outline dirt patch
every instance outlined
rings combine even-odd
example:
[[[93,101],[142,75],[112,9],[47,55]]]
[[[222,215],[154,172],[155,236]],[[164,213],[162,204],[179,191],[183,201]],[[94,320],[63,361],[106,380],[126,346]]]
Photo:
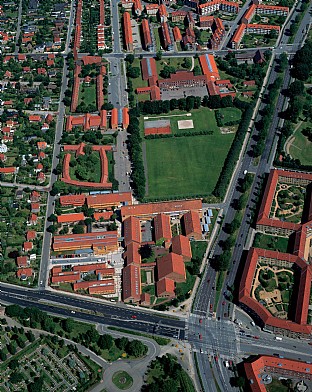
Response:
[[[227,134],[234,133],[236,132],[236,128],[234,127],[220,127],[221,134]]]
[[[179,131],[181,129],[193,129],[194,127],[193,120],[179,120],[178,123],[178,127]]]

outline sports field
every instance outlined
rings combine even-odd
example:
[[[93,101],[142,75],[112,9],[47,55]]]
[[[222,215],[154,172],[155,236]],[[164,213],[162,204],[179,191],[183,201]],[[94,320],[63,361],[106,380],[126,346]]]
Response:
[[[295,159],[299,159],[302,165],[312,165],[312,142],[309,141],[307,137],[302,134],[302,130],[309,127],[312,127],[312,124],[308,122],[304,122],[294,133],[294,138],[291,138],[289,152],[291,156]]]
[[[184,113],[178,110],[173,111],[166,115],[154,116],[149,116],[147,121],[165,119],[170,121],[171,132],[174,134],[187,131],[188,132],[209,131],[218,132],[219,134],[219,129],[216,123],[214,111],[207,108],[193,109],[189,117],[187,112]],[[183,120],[193,120],[194,128],[186,129],[178,129],[178,122]],[[143,116],[140,120],[141,124],[142,135],[143,135],[144,123]]]
[[[221,134],[218,129],[213,135],[208,135],[162,139],[146,140],[147,178],[148,176],[148,192],[147,197],[151,198],[177,196],[184,196],[200,194],[208,194],[212,192],[215,186],[234,136],[234,134]]]

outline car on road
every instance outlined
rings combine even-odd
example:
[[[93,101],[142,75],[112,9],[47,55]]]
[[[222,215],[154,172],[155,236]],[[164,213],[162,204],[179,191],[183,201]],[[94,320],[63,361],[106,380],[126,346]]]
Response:
[[[312,342],[307,343],[310,345],[312,345]]]
[[[199,319],[199,323],[201,324],[202,323],[202,319]]]
[[[210,311],[214,310],[213,309],[213,304],[210,304]]]
[[[201,347],[200,349],[200,353],[202,354],[203,353],[203,349]]]
[[[259,336],[254,336],[254,339],[258,339],[256,340],[260,339]]]
[[[136,315],[132,315],[131,318],[132,319],[137,319],[137,316]]]
[[[77,313],[76,312],[72,310],[71,313],[73,314]]]
[[[222,303],[223,307],[226,303],[226,301],[223,301]]]
[[[199,334],[199,339],[202,340],[202,336],[203,335]]]

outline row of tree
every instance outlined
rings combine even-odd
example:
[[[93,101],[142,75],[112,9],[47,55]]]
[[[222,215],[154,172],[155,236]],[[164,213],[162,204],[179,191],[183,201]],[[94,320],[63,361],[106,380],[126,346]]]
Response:
[[[246,206],[248,201],[249,195],[249,190],[252,185],[253,181],[253,175],[248,173],[247,173],[243,181],[239,185],[241,194],[239,198],[234,201],[234,207],[237,211],[231,223],[226,225],[225,230],[229,235],[226,240],[219,244],[223,250],[222,254],[216,257],[213,261],[213,267],[218,271],[224,271],[228,270],[232,254],[232,249],[235,244],[237,236],[237,232],[241,225],[242,217],[243,219],[242,211]]]
[[[254,101],[253,103],[247,104],[243,112],[241,121],[239,125],[230,149],[226,158],[220,175],[214,190],[213,193],[216,197],[223,199],[224,198],[229,184],[231,180],[234,169],[238,159],[249,124],[251,120],[254,108]],[[235,99],[234,102],[237,107],[240,106],[241,109],[245,106],[241,104],[239,99]]]
[[[5,311],[7,316],[18,319],[23,325],[41,329],[54,334],[57,332],[59,336],[65,336],[95,352],[96,354],[101,355],[101,350],[111,350],[115,346],[120,350],[124,352],[128,355],[137,358],[146,355],[148,348],[140,340],[132,340],[130,341],[124,337],[115,339],[109,334],[100,335],[93,325],[90,325],[90,328],[84,332],[76,334],[72,333],[80,328],[72,318],[62,319],[50,316],[46,313],[36,308],[22,308],[17,305],[11,305],[6,307]],[[26,335],[30,339],[31,335]],[[57,330],[61,327],[61,331]]]

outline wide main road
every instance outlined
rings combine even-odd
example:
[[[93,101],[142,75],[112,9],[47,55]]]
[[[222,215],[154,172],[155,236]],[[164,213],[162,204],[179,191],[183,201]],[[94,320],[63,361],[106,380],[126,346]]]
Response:
[[[17,304],[21,306],[33,306],[47,312],[59,314],[64,317],[77,317],[91,323],[100,323],[127,329],[134,330],[151,334],[155,334],[183,340],[185,339],[185,321],[173,316],[168,316],[158,313],[141,310],[134,306],[121,304],[107,304],[91,299],[90,300],[60,293],[51,292],[47,290],[41,290],[27,289],[4,284],[0,284],[0,303]]]

